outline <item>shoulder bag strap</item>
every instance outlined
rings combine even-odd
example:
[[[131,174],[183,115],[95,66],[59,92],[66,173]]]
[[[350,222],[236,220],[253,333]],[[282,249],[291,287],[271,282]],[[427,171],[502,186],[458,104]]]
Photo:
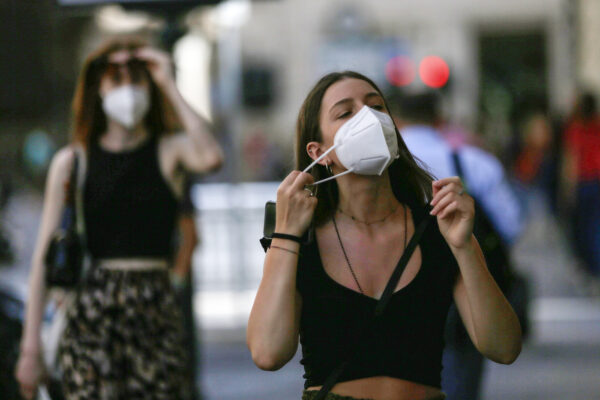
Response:
[[[78,166],[74,188],[76,217],[76,230],[80,240],[83,252],[83,264],[81,276],[81,280],[84,280],[88,273],[91,267],[91,257],[87,249],[87,239],[84,212],[83,190],[86,177],[86,173],[88,165],[88,160],[86,148],[78,144],[76,144],[74,148],[74,153],[75,161]]]
[[[455,172],[461,179],[464,177],[464,173],[460,159],[459,154],[457,150],[452,151],[452,159]]]
[[[374,319],[378,318],[383,312],[396,288],[398,282],[406,266],[418,244],[430,221],[433,217],[427,215],[418,226],[407,246],[396,268],[392,274],[380,299],[379,299],[375,310]],[[325,381],[322,387],[314,400],[323,400],[333,387],[355,354],[355,351],[350,351],[349,356],[332,371]],[[371,325],[368,324],[361,337],[367,332]]]
[[[87,164],[87,160],[84,148],[79,145],[75,145],[74,152],[74,173],[75,179],[71,181],[76,183],[72,185],[74,193],[77,227],[77,232],[83,240],[85,237],[85,227],[83,211],[83,186],[85,178]]]

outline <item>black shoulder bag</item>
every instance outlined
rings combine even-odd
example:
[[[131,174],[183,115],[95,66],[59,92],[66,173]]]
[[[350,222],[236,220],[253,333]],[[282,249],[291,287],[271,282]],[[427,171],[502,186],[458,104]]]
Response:
[[[50,288],[57,287],[69,289],[75,287],[79,282],[82,274],[84,258],[84,249],[83,236],[78,229],[78,186],[79,156],[75,150],[73,153],[73,162],[69,180],[65,184],[65,197],[60,225],[56,231],[52,234],[44,259],[45,263],[45,278],[46,286]]]
[[[417,227],[402,256],[390,278],[382,295],[377,303],[371,324],[367,324],[366,327],[358,337],[361,339],[366,335],[373,324],[383,313],[391,297],[404,270],[419,242],[429,223],[433,217],[426,215]],[[334,386],[343,372],[356,354],[356,350],[349,350],[347,358],[342,362],[330,373],[314,400],[323,400]],[[274,212],[267,207],[265,215],[265,233],[269,230],[269,226],[274,225]],[[269,236],[265,235],[261,242],[266,251],[270,242]],[[267,221],[271,219],[272,217],[273,221]],[[353,345],[353,349],[357,347]]]

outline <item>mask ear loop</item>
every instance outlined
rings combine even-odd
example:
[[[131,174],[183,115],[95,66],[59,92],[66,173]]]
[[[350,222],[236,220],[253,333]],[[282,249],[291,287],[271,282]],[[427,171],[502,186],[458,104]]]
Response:
[[[354,168],[351,168],[339,174],[335,175],[333,175],[329,177],[306,186],[315,186],[319,184],[323,183],[336,178],[347,174],[353,172]],[[310,169],[320,161],[328,154],[333,150],[335,149],[336,145],[335,145],[331,147],[320,156],[316,159],[307,167],[303,170],[304,173],[308,172]]]
[[[316,182],[310,185],[311,186],[313,186],[329,181],[337,178],[350,173],[353,172],[353,168],[348,170],[347,170],[339,174],[335,175],[329,177]]]
[[[316,159],[308,166],[303,170],[303,173],[307,173],[310,170],[320,161],[327,155],[332,151],[334,150],[336,146],[334,145],[327,150],[320,156]]]

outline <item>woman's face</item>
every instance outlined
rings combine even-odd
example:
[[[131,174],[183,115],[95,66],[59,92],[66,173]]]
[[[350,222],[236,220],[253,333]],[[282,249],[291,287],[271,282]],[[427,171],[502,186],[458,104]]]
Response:
[[[376,89],[367,82],[363,80],[354,78],[345,78],[331,85],[326,91],[322,100],[319,118],[319,123],[322,135],[322,143],[310,142],[307,147],[310,156],[315,159],[323,152],[333,145],[334,136],[337,131],[342,125],[356,114],[362,107],[366,105],[380,112],[388,113],[383,99]],[[334,164],[341,165],[333,151],[328,157],[332,159]],[[322,159],[321,164],[325,164]]]
[[[125,49],[110,53],[107,57],[107,66],[100,80],[99,93],[102,97],[112,90],[120,86],[133,84],[147,88],[149,88],[149,82],[146,75],[144,62],[137,59],[131,51]]]

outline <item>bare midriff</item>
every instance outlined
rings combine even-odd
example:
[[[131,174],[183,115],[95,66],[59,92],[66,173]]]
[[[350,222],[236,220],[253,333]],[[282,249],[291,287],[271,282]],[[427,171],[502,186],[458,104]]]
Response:
[[[442,391],[438,388],[396,378],[388,377],[370,377],[361,379],[337,383],[331,392],[340,395],[364,399],[385,400],[426,400],[440,398]],[[322,386],[313,386],[306,390],[319,390]]]

